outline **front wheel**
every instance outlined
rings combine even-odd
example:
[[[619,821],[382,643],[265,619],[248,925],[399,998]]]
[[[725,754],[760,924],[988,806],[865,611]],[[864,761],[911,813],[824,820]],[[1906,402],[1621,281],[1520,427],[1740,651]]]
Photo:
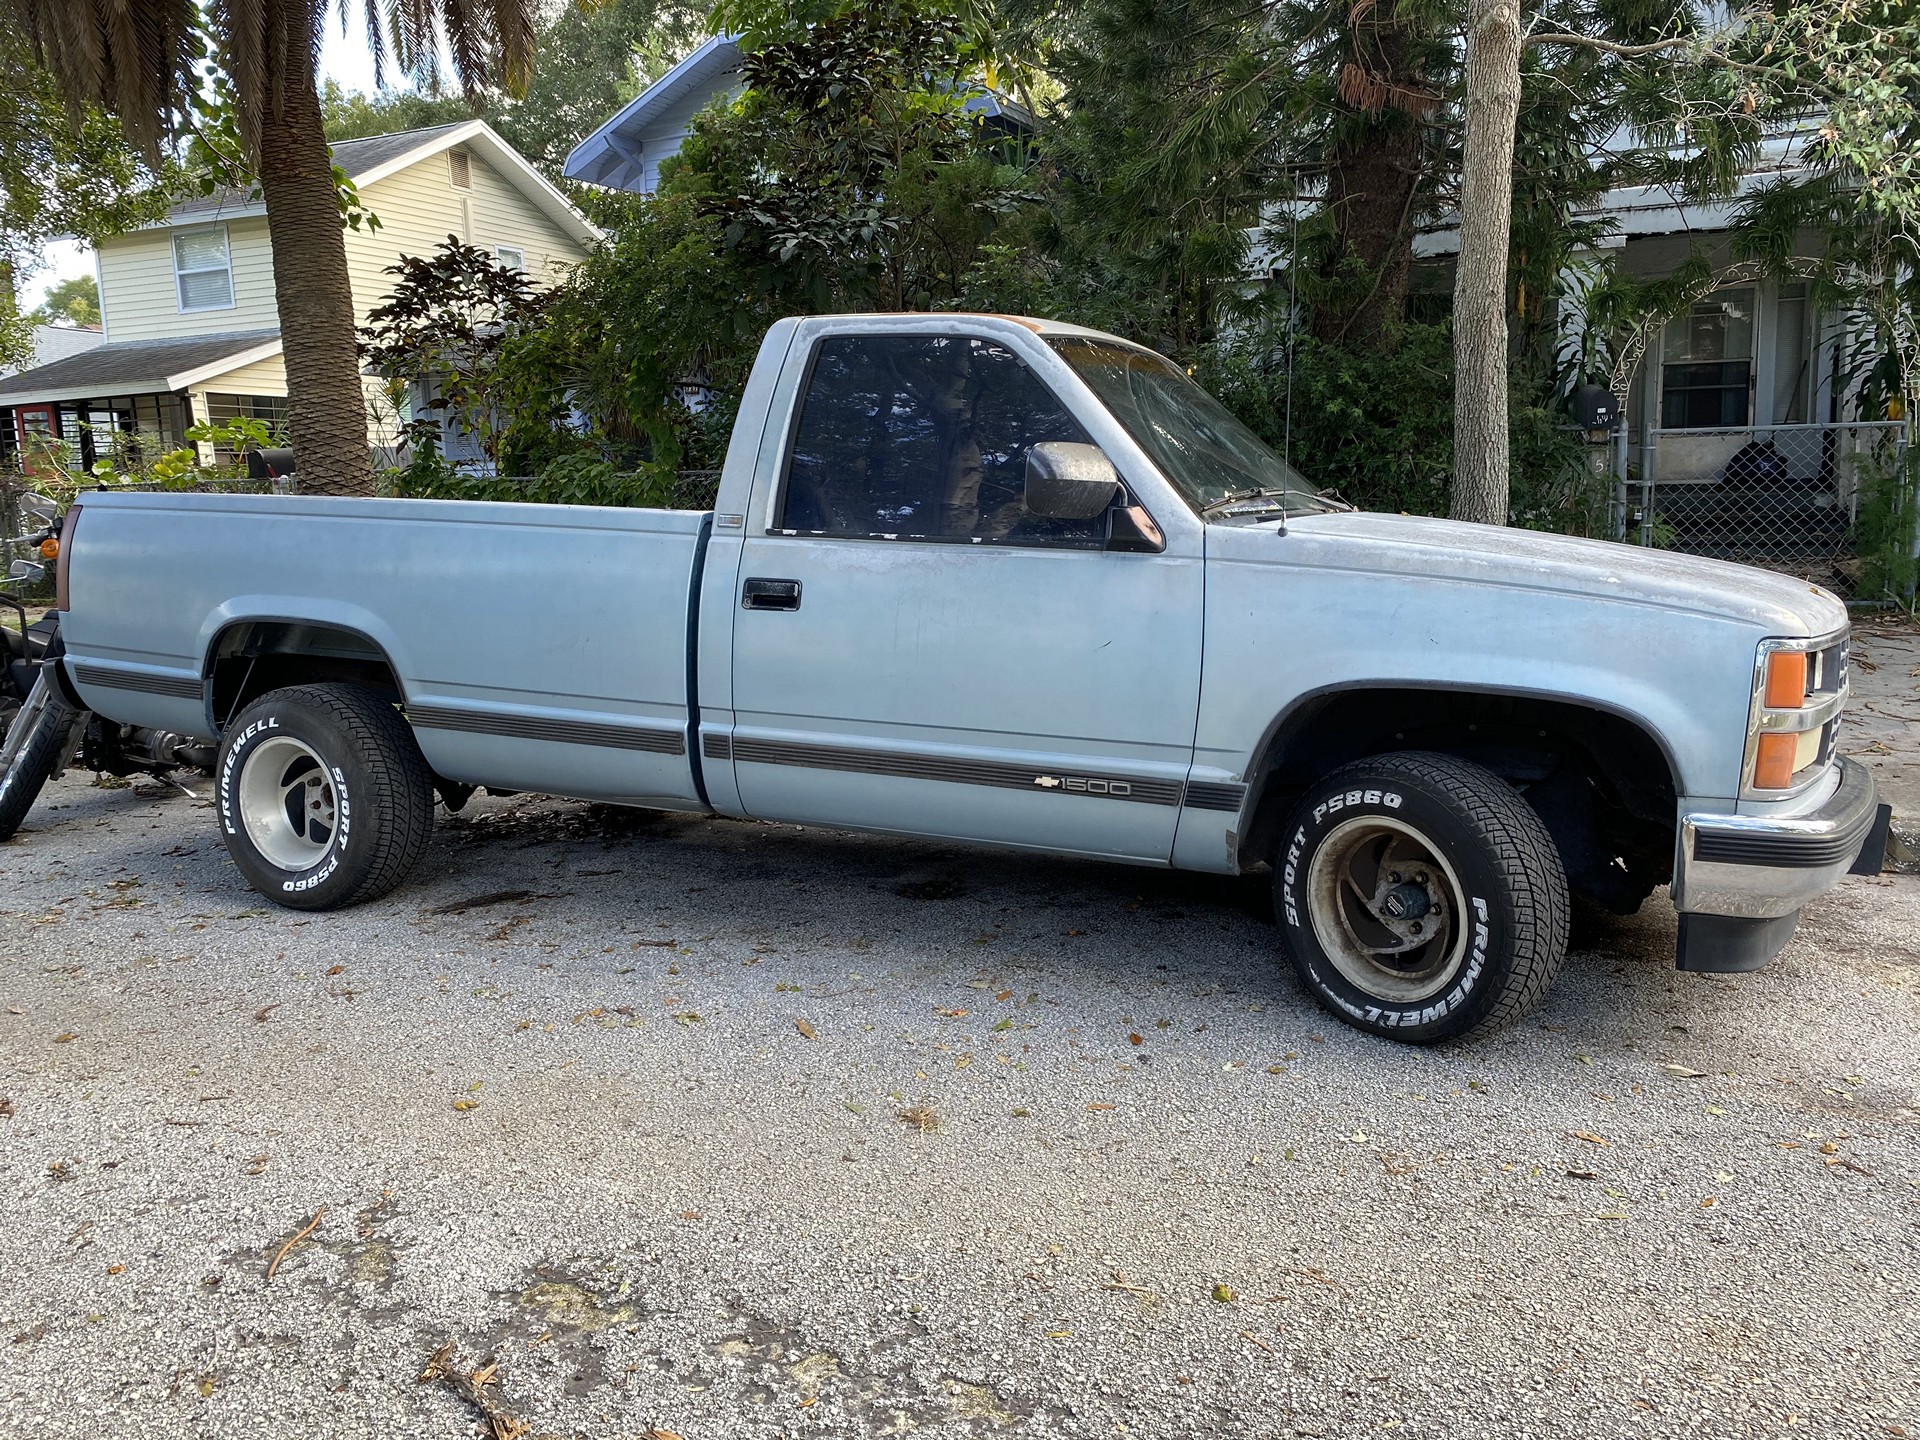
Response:
[[[1431,1044],[1504,1027],[1544,996],[1564,957],[1570,920],[1567,887],[1558,851],[1539,816],[1520,793],[1485,768],[1443,753],[1405,752],[1365,759],[1333,772],[1307,792],[1286,828],[1275,861],[1276,908],[1289,952],[1304,983],[1327,1008],[1356,1028],[1405,1042]]]
[[[43,664],[25,700],[9,718],[0,747],[0,842],[13,837],[50,777],[61,769],[72,750],[76,732],[88,713],[68,705],[49,669]]]
[[[222,831],[232,859],[255,889],[290,909],[337,909],[375,898],[397,887],[424,854],[432,833],[434,800],[431,774],[410,729],[391,703],[363,688],[345,684],[317,684],[273,691],[250,705],[230,725],[218,755],[217,792]]]

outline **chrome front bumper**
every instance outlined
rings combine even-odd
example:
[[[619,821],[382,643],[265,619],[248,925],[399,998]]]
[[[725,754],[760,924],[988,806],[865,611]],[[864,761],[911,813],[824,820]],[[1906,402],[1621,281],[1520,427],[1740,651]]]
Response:
[[[1888,808],[1880,804],[1870,771],[1858,763],[1844,758],[1836,761],[1841,777],[1836,791],[1814,811],[1794,816],[1691,813],[1681,817],[1672,894],[1678,911],[1752,919],[1784,917],[1833,888],[1842,876],[1861,864],[1861,873],[1878,873],[1885,842]]]
[[[1875,874],[1882,868],[1890,811],[1879,799],[1870,771],[1855,761],[1839,759],[1839,786],[1818,808],[1804,814],[1753,816],[1693,812],[1681,816],[1671,894],[1681,918],[1678,946],[1678,966],[1686,970],[1743,971],[1763,966],[1792,935],[1801,907],[1831,890],[1846,873]]]

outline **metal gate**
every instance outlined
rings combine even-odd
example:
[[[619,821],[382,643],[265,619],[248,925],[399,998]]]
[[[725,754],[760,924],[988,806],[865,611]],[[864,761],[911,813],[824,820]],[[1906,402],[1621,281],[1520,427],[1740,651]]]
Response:
[[[1905,423],[1889,421],[1678,430],[1649,428],[1643,433],[1638,473],[1617,484],[1617,539],[1753,565],[1801,576],[1852,599],[1912,601],[1914,561],[1920,547],[1920,479],[1907,454]]]

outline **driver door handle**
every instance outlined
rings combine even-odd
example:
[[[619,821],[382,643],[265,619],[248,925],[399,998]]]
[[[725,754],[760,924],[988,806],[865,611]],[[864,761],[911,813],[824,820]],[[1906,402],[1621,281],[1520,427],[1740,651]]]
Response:
[[[741,600],[742,608],[750,610],[773,611],[795,611],[800,608],[802,587],[800,580],[754,577],[744,580]]]

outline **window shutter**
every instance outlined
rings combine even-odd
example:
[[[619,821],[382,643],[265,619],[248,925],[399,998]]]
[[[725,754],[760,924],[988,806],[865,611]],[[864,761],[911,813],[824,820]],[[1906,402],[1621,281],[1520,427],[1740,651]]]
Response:
[[[466,190],[471,188],[471,175],[470,152],[463,148],[453,148],[448,151],[449,178],[451,186],[456,189]]]

